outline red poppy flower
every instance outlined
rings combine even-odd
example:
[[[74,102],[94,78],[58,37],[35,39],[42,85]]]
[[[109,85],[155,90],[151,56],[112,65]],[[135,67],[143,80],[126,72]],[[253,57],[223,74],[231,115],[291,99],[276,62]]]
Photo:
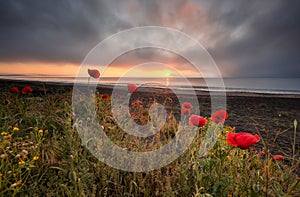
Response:
[[[207,122],[208,121],[204,118],[200,116],[194,115],[193,115],[189,118],[189,122],[190,126],[195,126],[200,127],[204,126]]]
[[[109,97],[109,95],[107,94],[103,94],[102,96],[102,100],[107,100]]]
[[[33,91],[31,87],[29,86],[27,86],[22,89],[22,94],[27,94],[32,92]]]
[[[295,168],[298,169],[299,169],[299,165],[295,165]]]
[[[190,115],[190,109],[184,108],[181,110],[181,114],[184,115]]]
[[[134,107],[137,105],[134,103],[132,103],[131,106]]]
[[[94,69],[88,69],[88,74],[91,76],[89,77],[98,78],[100,77],[100,72],[98,70]]]
[[[131,93],[135,93],[138,89],[138,87],[134,84],[128,84],[128,92]]]
[[[154,100],[150,97],[148,100],[149,100],[150,102]]]
[[[288,169],[289,167],[290,166],[286,164],[285,166],[284,164],[284,168]]]
[[[138,100],[137,103],[137,104],[142,105],[143,104],[142,101]]]
[[[10,92],[14,93],[18,93],[19,91],[20,90],[16,87],[12,87],[10,90]]]
[[[131,119],[135,119],[135,114],[133,113],[130,114],[131,118]]]
[[[262,151],[259,153],[263,156],[266,154],[264,153],[266,152]]]
[[[184,102],[182,105],[182,108],[189,109],[190,109],[194,106],[192,104],[188,102]]]
[[[224,110],[220,110],[218,111],[213,114],[212,115],[212,121],[218,123],[224,123],[225,120],[228,119],[228,113]]]
[[[280,155],[274,155],[273,158],[275,160],[283,160],[284,158],[284,156]]]
[[[249,133],[245,132],[235,133],[229,132],[227,135],[226,140],[229,144],[233,146],[237,146],[238,148],[245,149],[249,148],[252,145],[256,143],[260,140],[260,137],[256,134],[257,135],[253,135]]]

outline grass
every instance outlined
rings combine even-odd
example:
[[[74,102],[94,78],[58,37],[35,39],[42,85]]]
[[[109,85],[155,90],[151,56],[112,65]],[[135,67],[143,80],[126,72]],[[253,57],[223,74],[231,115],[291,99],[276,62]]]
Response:
[[[265,147],[259,150],[250,149],[244,150],[230,146],[226,141],[226,135],[229,131],[234,133],[234,128],[229,126],[223,127],[218,140],[209,154],[203,157],[199,157],[199,148],[207,130],[207,126],[198,129],[197,135],[188,150],[172,163],[160,169],[147,172],[128,172],[115,169],[99,161],[81,144],[81,140],[74,126],[77,122],[73,119],[72,102],[72,92],[62,92],[55,94],[47,94],[41,98],[28,95],[21,96],[16,94],[1,92],[0,113],[0,196],[300,196],[299,155],[295,146],[297,122],[295,120],[294,140],[291,146],[292,153],[285,155],[284,160],[274,160],[268,149],[267,142],[261,139]],[[178,124],[171,112],[167,117],[167,123],[163,127],[157,138],[162,144],[155,143],[134,138],[120,129],[112,117],[110,110],[110,100],[101,100],[102,95],[96,94],[96,114],[106,133],[112,141],[120,146],[134,151],[153,150],[174,137],[178,128]],[[150,118],[145,104],[136,106],[132,111],[135,121],[144,124]]]

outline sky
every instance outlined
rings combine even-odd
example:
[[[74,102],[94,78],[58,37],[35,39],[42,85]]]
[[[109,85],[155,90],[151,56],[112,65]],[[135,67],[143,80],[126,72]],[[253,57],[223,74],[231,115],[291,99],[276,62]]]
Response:
[[[10,0],[8,1],[0,1],[0,74],[37,74],[60,75],[76,75],[79,67],[89,51],[105,38],[117,33],[131,28],[145,26],[159,26],[173,28],[190,36],[201,44],[209,53],[217,65],[223,77],[300,77],[300,35],[300,1],[296,0],[253,0],[249,1],[243,0],[153,0],[87,0]],[[164,51],[160,49],[139,49],[124,54],[112,62],[105,76],[116,76],[129,69],[132,65],[144,64],[136,74],[140,76],[156,76],[173,75],[166,70],[161,71],[159,64],[151,64],[146,62],[160,62],[180,70],[184,75],[193,76],[195,72],[193,66],[183,58],[169,51]],[[195,56],[199,54],[190,54]]]

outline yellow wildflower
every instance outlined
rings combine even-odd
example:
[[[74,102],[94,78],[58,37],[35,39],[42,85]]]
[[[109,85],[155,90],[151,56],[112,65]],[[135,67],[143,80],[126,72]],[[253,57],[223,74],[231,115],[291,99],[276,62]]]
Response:
[[[223,139],[223,135],[221,134],[220,134],[216,137],[219,139]]]
[[[38,134],[42,134],[43,132],[43,130],[41,129],[37,131],[40,133]]]
[[[8,133],[4,131],[0,133],[2,134],[0,135],[4,135],[3,136],[8,134]]]
[[[39,159],[39,157],[38,156],[34,156],[33,159],[35,161]]]
[[[19,131],[19,128],[18,127],[14,127],[13,130],[14,131]]]
[[[22,165],[24,165],[26,163],[22,160],[17,164]]]

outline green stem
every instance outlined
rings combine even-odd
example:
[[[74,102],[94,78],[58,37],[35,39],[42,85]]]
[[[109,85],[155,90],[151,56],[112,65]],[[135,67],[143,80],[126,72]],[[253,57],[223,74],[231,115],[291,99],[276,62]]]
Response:
[[[295,118],[294,123],[294,137],[293,141],[294,139],[292,147],[293,149],[293,159],[292,157],[293,160],[294,165],[295,163],[295,153],[296,139],[296,131],[297,125],[297,121]]]

